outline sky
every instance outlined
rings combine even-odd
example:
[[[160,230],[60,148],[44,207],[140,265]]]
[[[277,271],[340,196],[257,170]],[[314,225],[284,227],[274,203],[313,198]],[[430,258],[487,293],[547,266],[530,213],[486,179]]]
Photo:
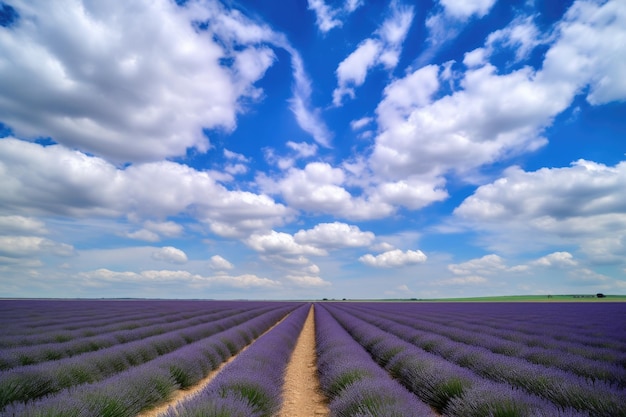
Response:
[[[115,297],[235,299],[426,298],[537,294],[626,294],[626,1],[493,0],[377,1],[351,0],[124,0],[4,0],[0,2],[0,297]]]

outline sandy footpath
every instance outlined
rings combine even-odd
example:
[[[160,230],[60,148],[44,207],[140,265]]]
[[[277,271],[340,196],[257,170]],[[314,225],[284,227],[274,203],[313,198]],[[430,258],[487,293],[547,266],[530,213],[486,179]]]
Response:
[[[321,391],[317,374],[316,362],[315,339],[314,306],[311,306],[309,313],[286,370],[285,381],[283,389],[283,405],[278,415],[280,417],[315,417],[328,416],[329,412],[325,397]]]

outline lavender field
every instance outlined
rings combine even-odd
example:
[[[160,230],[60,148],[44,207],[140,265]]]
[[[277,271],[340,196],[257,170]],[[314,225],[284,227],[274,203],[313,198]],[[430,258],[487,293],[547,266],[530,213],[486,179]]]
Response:
[[[219,367],[220,371],[190,399],[171,405],[161,417],[222,416],[278,416],[285,396],[282,389],[285,370],[312,307],[315,321],[315,347],[317,373],[328,416],[396,417],[429,416],[626,416],[626,303],[426,303],[218,301],[4,300],[0,304],[0,416],[116,417],[137,416],[170,402],[174,393],[190,389]]]

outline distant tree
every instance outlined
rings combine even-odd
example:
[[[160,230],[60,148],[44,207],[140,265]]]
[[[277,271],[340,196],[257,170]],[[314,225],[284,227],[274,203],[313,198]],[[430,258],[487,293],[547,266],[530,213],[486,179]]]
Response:
[[[597,298],[603,298],[606,296],[602,293],[597,293]]]

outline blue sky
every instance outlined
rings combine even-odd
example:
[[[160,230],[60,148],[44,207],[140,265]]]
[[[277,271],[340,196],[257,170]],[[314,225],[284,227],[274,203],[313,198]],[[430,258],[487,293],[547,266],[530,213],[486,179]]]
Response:
[[[516,294],[594,293],[626,294],[626,3],[622,1],[542,1],[444,0],[430,2],[297,0],[293,1],[132,0],[121,2],[8,0],[0,4],[0,238],[0,297],[306,298],[426,298]]]

